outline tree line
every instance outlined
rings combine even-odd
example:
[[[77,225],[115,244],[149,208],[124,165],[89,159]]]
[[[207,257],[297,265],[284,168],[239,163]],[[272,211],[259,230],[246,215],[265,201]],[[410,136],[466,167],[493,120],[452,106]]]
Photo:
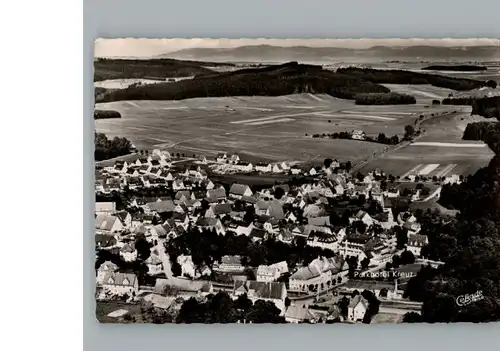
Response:
[[[121,114],[119,111],[111,110],[96,110],[98,109],[94,110],[94,119],[102,119],[117,118],[121,118]]]
[[[361,94],[357,94],[355,98],[355,104],[360,105],[390,105],[411,104],[415,104],[416,100],[413,96],[406,94],[402,94],[392,92],[388,93],[383,93]]]
[[[201,74],[210,74],[214,72],[204,66],[233,66],[233,64],[228,63],[221,64],[221,63],[190,61],[171,59],[150,59],[144,60],[140,59],[116,59],[100,58],[94,62],[94,81],[100,81],[112,79],[122,79],[143,78],[150,77],[155,78],[186,77]]]
[[[464,91],[476,89],[483,87],[496,87],[496,82],[492,81],[481,81],[469,79],[449,77],[440,75],[399,70],[380,70],[368,68],[347,67],[338,69],[336,73],[346,74],[352,76],[362,77],[362,79],[378,84],[427,84],[442,88],[446,88],[459,91]]]
[[[475,128],[482,126],[487,130],[474,132],[487,143],[495,154],[488,166],[479,170],[474,174],[466,178],[462,184],[448,185],[443,187],[439,202],[445,206],[459,210],[457,218],[445,218],[437,212],[418,212],[417,217],[422,226],[421,233],[428,236],[429,244],[422,248],[421,255],[426,258],[443,261],[445,264],[437,268],[423,267],[416,277],[409,280],[405,294],[410,299],[423,302],[421,321],[428,322],[487,322],[500,320],[500,244],[500,152],[499,143],[500,135],[497,128],[489,130],[486,124],[478,124]],[[460,296],[478,292],[482,292],[482,299],[465,306],[459,306],[455,300]],[[417,320],[415,315],[410,315],[405,318],[411,321]]]
[[[319,66],[305,65],[292,62],[286,64],[256,69],[245,69],[237,71],[198,76],[193,79],[180,81],[173,83],[136,86],[110,92],[99,96],[97,102],[106,102],[124,100],[179,100],[198,97],[245,96],[276,96],[300,93],[328,94],[339,98],[352,99],[359,93],[389,93],[389,89],[381,85],[365,80],[361,77],[357,77],[346,74],[340,74],[323,69]]]

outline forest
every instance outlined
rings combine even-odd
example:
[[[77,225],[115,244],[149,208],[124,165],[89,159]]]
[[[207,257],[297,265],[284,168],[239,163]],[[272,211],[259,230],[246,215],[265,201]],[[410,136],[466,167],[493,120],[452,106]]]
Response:
[[[205,66],[234,66],[233,64],[208,62],[189,61],[170,59],[153,59],[145,60],[123,59],[115,59],[99,58],[94,63],[94,82],[113,79],[121,79],[144,78],[150,77],[153,78],[167,78],[192,76],[202,74],[209,74],[214,72]]]
[[[479,71],[483,71],[487,70],[487,67],[483,66],[473,65],[430,65],[432,66],[423,67],[422,70],[429,70],[450,71],[459,71],[464,72]]]
[[[425,84],[432,85],[437,87],[446,88],[458,91],[466,91],[476,89],[483,87],[496,87],[496,82],[492,81],[481,81],[469,79],[448,77],[441,75],[408,71],[400,70],[381,70],[362,68],[349,67],[337,70],[337,73],[360,77],[364,80],[367,80],[377,84],[416,84],[414,85]]]
[[[445,218],[437,212],[428,211],[424,213],[420,211],[416,216],[422,225],[421,233],[428,236],[429,244],[422,249],[422,256],[446,263],[438,268],[424,267],[408,284],[404,295],[413,300],[423,302],[422,315],[419,320],[425,322],[487,322],[500,320],[500,249],[500,176],[500,135],[498,121],[496,125],[483,123],[468,127],[466,133],[468,139],[478,138],[486,143],[495,154],[488,166],[467,177],[462,184],[445,185],[442,190],[439,201],[445,207],[457,209],[459,212],[456,218]],[[480,291],[484,297],[480,300],[465,306],[459,306],[456,302],[457,297],[467,294],[474,294]],[[483,117],[492,118],[491,114],[487,110]],[[408,316],[408,319],[415,321],[416,316]],[[480,113],[486,110],[478,109]]]

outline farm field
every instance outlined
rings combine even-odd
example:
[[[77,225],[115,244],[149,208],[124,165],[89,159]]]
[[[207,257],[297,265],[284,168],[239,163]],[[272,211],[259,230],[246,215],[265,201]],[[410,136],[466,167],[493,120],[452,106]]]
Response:
[[[342,161],[357,162],[383,150],[385,145],[358,141],[311,138],[313,134],[331,133],[361,129],[368,135],[377,136],[380,132],[390,136],[397,134],[401,137],[404,133],[404,126],[413,123],[420,114],[425,112],[449,110],[451,107],[429,106],[433,98],[427,97],[418,97],[416,105],[382,106],[357,106],[353,101],[334,98],[327,95],[295,94],[295,95],[276,97],[246,97],[200,98],[177,101],[125,101],[97,104],[95,108],[116,110],[121,113],[122,119],[96,120],[96,131],[105,133],[109,137],[120,136],[128,138],[140,149],[160,148],[175,152],[213,157],[219,152],[236,152],[246,156],[250,162],[263,161],[297,161],[304,162],[321,161],[326,157],[336,158]]]
[[[394,152],[390,152],[366,165],[361,171],[366,172],[376,168],[382,169],[387,173],[397,176],[404,176],[412,174],[417,174],[440,177],[455,174],[471,175],[478,169],[487,165],[493,156],[493,152],[482,142],[462,140],[463,131],[468,123],[488,120],[477,116],[470,116],[470,107],[465,107],[463,112],[442,116],[437,116],[421,124],[426,134],[415,142]]]

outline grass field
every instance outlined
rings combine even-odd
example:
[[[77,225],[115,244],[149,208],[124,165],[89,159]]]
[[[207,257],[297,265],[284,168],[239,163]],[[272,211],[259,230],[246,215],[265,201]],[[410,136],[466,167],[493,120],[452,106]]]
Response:
[[[140,305],[136,304],[129,304],[121,302],[115,301],[96,301],[96,317],[100,323],[117,323],[117,318],[108,317],[109,313],[122,309],[128,311],[131,316],[138,316],[141,314]]]
[[[178,101],[126,101],[98,104],[95,108],[118,110],[123,117],[118,120],[96,120],[96,128],[98,132],[103,132],[110,137],[121,136],[128,138],[140,149],[164,148],[172,152],[201,155],[213,157],[219,152],[237,152],[248,157],[250,161],[294,161],[309,162],[330,157],[344,161],[359,162],[384,149],[384,145],[366,142],[312,138],[313,134],[329,133],[362,129],[368,135],[377,136],[380,132],[391,136],[395,134],[403,136],[405,124],[413,124],[418,115],[431,109],[438,111],[447,108],[439,106],[427,108],[433,99],[426,97],[419,97],[416,105],[382,106],[356,106],[353,101],[334,98],[326,95],[296,94],[296,95],[276,97],[247,97],[201,98]]]
[[[460,145],[472,143],[460,140],[467,123],[480,120],[480,118],[470,118],[470,107],[432,105],[432,100],[446,98],[452,90],[426,85],[386,85],[394,92],[414,95],[417,101],[415,105],[363,106],[355,105],[353,101],[340,99],[325,95],[301,94],[276,97],[240,97],[200,98],[177,101],[123,101],[95,105],[97,109],[110,109],[120,111],[122,118],[95,121],[97,131],[105,133],[109,137],[120,136],[128,138],[140,149],[162,148],[171,152],[212,158],[219,152],[237,152],[243,160],[252,162],[267,161],[297,161],[305,163],[320,163],[326,157],[336,158],[343,162],[359,163],[383,152],[385,145],[360,141],[311,138],[313,134],[331,133],[361,129],[368,135],[375,137],[380,133],[403,136],[405,126],[414,123],[418,115],[457,111],[455,114],[433,117],[421,124],[426,134],[419,138],[417,143],[386,154],[367,163],[360,171],[365,172],[378,168],[395,175],[403,175],[415,168],[435,167],[434,174],[449,170],[449,174],[469,174],[488,163],[492,155],[488,147]],[[490,71],[476,73],[480,75],[495,73]]]
[[[429,176],[444,176],[454,174],[462,174],[467,175],[473,173],[478,169],[487,165],[493,156],[493,152],[482,142],[466,141],[461,139],[467,123],[487,120],[477,116],[470,116],[470,108],[461,108],[459,113],[442,116],[437,116],[422,123],[422,127],[425,131],[425,135],[420,138],[416,142],[394,152],[390,152],[363,167],[361,171],[366,172],[376,168],[382,169],[387,173],[402,176],[410,174],[419,174]]]

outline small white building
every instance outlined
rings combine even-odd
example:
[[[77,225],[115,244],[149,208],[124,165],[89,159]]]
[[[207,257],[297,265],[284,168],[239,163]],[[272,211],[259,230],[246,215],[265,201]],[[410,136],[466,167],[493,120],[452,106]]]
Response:
[[[348,308],[348,312],[347,319],[351,322],[362,322],[368,307],[368,303],[366,299],[360,295],[356,295],[355,297],[351,299]]]

